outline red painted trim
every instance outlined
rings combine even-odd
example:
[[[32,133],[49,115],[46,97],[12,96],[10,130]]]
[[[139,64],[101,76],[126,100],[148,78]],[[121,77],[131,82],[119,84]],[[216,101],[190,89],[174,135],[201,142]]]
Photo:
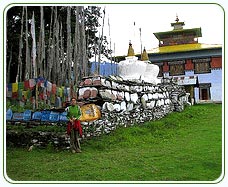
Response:
[[[222,68],[222,57],[212,57],[211,64],[211,68]]]

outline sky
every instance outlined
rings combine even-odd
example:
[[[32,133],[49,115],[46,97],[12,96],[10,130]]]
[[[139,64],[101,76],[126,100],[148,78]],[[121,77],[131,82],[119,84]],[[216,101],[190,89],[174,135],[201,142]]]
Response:
[[[141,49],[141,43],[143,48],[147,50],[158,47],[158,41],[153,33],[160,32],[169,31],[173,29],[170,23],[175,22],[176,16],[178,16],[180,22],[185,22],[184,29],[197,28],[201,27],[202,35],[199,39],[199,43],[212,44],[223,44],[224,40],[224,14],[223,10],[219,5],[213,4],[109,4],[102,6],[106,11],[104,29],[104,33],[108,38],[109,42],[111,37],[112,50],[114,50],[114,42],[115,44],[115,56],[122,55],[127,55],[129,41],[131,40],[135,53],[140,53]],[[141,42],[140,41],[140,33],[139,28],[141,28]],[[110,29],[110,36],[109,33],[109,27]],[[108,25],[108,19],[109,23],[110,27]],[[102,19],[100,23],[102,24]]]

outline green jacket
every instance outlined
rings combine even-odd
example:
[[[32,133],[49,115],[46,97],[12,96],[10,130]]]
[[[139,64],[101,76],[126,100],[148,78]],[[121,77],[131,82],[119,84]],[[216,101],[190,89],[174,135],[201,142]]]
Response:
[[[69,119],[74,118],[79,119],[82,114],[79,106],[77,105],[73,106],[71,106],[67,107],[66,112],[67,110],[67,118]]]

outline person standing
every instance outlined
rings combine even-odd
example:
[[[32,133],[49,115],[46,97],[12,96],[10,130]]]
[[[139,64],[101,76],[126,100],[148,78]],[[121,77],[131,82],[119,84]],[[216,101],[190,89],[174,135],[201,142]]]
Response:
[[[72,98],[71,100],[71,104],[70,106],[66,108],[67,116],[68,120],[69,120],[67,124],[67,133],[70,137],[70,145],[72,153],[81,153],[81,149],[79,140],[79,136],[82,137],[82,129],[81,124],[79,119],[82,114],[81,111],[80,107],[77,104],[76,98]]]

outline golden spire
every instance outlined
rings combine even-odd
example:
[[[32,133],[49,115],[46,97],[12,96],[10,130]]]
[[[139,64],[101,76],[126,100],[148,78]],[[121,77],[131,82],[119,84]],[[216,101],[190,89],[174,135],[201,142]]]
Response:
[[[143,61],[148,61],[149,59],[148,55],[146,51],[145,46],[144,48],[141,59]]]
[[[176,20],[174,21],[179,22],[179,19],[177,13],[176,16]]]
[[[127,56],[135,56],[133,46],[132,48],[131,40],[129,43],[128,53]]]

